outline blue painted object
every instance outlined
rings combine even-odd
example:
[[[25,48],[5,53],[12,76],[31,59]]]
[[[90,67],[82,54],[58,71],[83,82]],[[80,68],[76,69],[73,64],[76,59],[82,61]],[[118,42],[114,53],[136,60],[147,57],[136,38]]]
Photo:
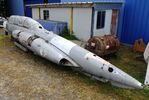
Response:
[[[49,3],[60,3],[62,1],[60,0],[48,0]]]
[[[7,0],[8,11],[9,15],[22,15],[23,17],[24,13],[24,0]]]
[[[126,0],[124,15],[123,28],[121,35],[121,42],[129,44],[133,44],[134,43],[136,39],[143,38],[143,41],[144,39],[145,43],[148,43],[149,41],[149,0]]]
[[[43,27],[49,31],[53,31],[55,34],[59,34],[67,27],[67,23],[65,22],[54,21],[48,20],[37,20]]]
[[[39,4],[43,3],[43,0],[25,0],[25,5],[32,4]],[[32,17],[32,12],[30,7],[25,7],[25,15],[29,17]]]

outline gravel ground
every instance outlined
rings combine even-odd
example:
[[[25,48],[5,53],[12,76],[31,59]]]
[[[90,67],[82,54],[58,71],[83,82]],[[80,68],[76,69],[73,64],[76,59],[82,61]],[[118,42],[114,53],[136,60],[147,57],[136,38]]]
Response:
[[[99,83],[89,79],[88,77],[81,75],[71,69],[56,65],[40,57],[36,56],[31,53],[26,53],[22,51],[16,47],[14,45],[8,36],[7,37],[3,36],[4,37],[0,39],[0,100],[53,100],[104,100],[114,100],[119,99],[117,100],[121,99],[114,94],[112,94],[112,93],[108,95],[107,94],[102,92],[103,89],[101,89],[100,84],[104,84],[103,83]]]

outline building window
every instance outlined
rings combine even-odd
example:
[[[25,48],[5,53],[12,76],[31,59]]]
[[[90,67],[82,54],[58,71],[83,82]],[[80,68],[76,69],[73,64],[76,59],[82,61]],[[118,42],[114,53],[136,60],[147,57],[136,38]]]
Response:
[[[44,10],[43,13],[44,20],[48,20],[49,18],[49,10]]]
[[[97,23],[96,28],[99,29],[104,28],[105,24],[105,11],[98,11],[97,14]]]

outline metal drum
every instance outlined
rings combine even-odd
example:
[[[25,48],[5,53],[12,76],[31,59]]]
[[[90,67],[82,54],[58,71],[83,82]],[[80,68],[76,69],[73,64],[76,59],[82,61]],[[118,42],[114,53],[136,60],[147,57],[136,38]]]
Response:
[[[109,54],[114,53],[119,49],[120,45],[120,43],[117,37],[113,35],[106,35],[104,36],[95,36],[92,38],[90,38],[85,46],[85,50],[86,49],[98,55],[99,56],[104,56]]]

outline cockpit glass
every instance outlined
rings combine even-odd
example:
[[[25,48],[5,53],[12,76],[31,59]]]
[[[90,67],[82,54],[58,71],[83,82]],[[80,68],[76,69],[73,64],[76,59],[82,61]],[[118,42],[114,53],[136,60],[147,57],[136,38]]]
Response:
[[[43,29],[41,28],[43,27],[39,26],[40,29]]]

